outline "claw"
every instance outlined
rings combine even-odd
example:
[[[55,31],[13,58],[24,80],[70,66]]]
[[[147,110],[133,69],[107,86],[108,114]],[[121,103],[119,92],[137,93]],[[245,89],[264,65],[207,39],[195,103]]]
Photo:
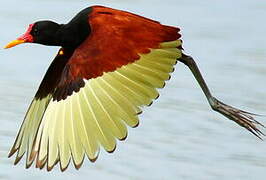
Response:
[[[257,126],[261,127],[265,127],[265,126],[256,120],[255,120],[253,116],[261,116],[256,114],[255,114],[244,111],[238,109],[225,104],[219,101],[211,95],[211,93],[204,79],[201,74],[199,69],[195,61],[192,57],[182,54],[182,57],[178,60],[188,66],[191,71],[199,84],[207,99],[213,110],[214,110],[222,114],[231,120],[232,120],[249,131],[257,137],[262,140],[263,140],[261,136],[265,136],[258,128]]]
[[[232,120],[238,124],[246,129],[254,135],[260,139],[263,140],[262,136],[266,136],[265,135],[257,126],[265,128],[265,126],[256,120],[255,119],[253,116],[257,116],[259,115],[248,112],[240,110],[231,106],[225,104],[221,102],[214,98],[214,104],[212,107],[214,110],[222,114],[231,120]]]

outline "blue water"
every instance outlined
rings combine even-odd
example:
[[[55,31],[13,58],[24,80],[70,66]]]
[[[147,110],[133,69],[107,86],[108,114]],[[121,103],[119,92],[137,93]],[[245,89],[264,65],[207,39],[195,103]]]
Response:
[[[183,64],[177,64],[176,69],[167,85],[161,92],[160,98],[140,116],[141,122],[139,128],[129,129],[129,138],[124,142],[118,142],[118,149],[112,154],[101,151],[99,159],[94,164],[86,160],[81,169],[77,172],[71,165],[66,172],[61,173],[57,167],[50,173],[33,168],[25,170],[24,160],[16,166],[12,165],[14,158],[8,159],[7,155],[23,119],[26,110],[45,72],[59,48],[25,44],[8,50],[0,50],[0,179],[46,179],[51,178],[56,180],[79,179],[156,179],[207,180],[211,179],[220,180],[264,180],[266,169],[266,142],[260,141],[242,128],[219,114],[211,111],[204,96],[189,70]],[[266,114],[266,25],[265,21],[266,13],[266,2],[259,0],[222,0],[189,1],[185,0],[127,0],[83,1],[79,0],[71,1],[56,0],[36,1],[32,0],[22,1],[9,0],[1,3],[0,10],[1,33],[0,40],[1,47],[24,32],[29,24],[38,20],[49,19],[62,23],[69,21],[79,10],[91,5],[100,4],[137,13],[144,16],[158,20],[163,23],[180,27],[182,31],[185,51],[195,58],[210,88],[215,96],[227,103],[243,109],[260,114]],[[266,125],[266,116],[257,118]]]

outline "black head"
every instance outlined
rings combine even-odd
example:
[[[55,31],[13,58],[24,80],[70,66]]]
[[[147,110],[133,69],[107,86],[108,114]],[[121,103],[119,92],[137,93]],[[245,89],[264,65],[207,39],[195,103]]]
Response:
[[[34,23],[31,29],[30,34],[33,38],[33,41],[31,42],[45,45],[51,45],[53,46],[60,45],[58,39],[58,30],[60,29],[60,25],[54,22],[50,21],[39,21],[35,23]]]
[[[60,44],[58,36],[58,32],[61,26],[61,25],[51,21],[39,21],[37,22],[29,25],[29,26],[25,34],[24,34],[15,40],[10,42],[5,48],[9,48],[17,45],[23,43],[36,43],[46,45],[56,46],[60,46]]]
[[[56,46],[61,46],[65,48],[72,49],[76,48],[89,36],[90,32],[90,26],[88,22],[88,15],[91,11],[91,8],[86,8],[79,13],[67,24],[58,24],[54,22],[50,21],[39,21],[31,24],[25,34],[24,34],[17,39],[9,43],[5,48],[9,48],[17,45],[23,43],[36,43],[45,45]]]

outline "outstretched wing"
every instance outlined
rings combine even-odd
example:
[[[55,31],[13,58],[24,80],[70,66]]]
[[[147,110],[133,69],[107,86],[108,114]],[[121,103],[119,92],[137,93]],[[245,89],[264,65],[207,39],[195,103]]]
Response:
[[[71,57],[72,53],[65,53],[63,56],[60,52],[62,52],[62,49],[60,49],[59,52],[55,58],[48,69],[44,77],[36,94],[29,107],[17,137],[13,146],[9,154],[9,157],[13,155],[17,150],[17,156],[15,161],[15,165],[25,153],[30,151],[31,147],[33,146],[34,140],[37,134],[38,129],[44,114],[48,105],[52,98],[53,93],[61,78],[61,75],[68,60]],[[27,154],[28,159],[29,161],[29,154]],[[26,167],[30,166],[29,162]]]
[[[36,166],[42,169],[47,163],[47,169],[51,170],[57,162],[60,162],[61,170],[65,170],[72,159],[76,168],[80,167],[86,154],[91,161],[96,161],[101,145],[107,152],[114,152],[116,145],[116,139],[122,140],[127,137],[127,126],[136,127],[139,122],[137,115],[141,113],[141,107],[150,105],[159,95],[156,89],[164,87],[165,81],[169,79],[177,59],[181,57],[181,42],[178,28],[166,26],[159,23],[130,13],[94,5],[88,19],[91,29],[91,35],[73,52],[61,51],[49,69],[38,92],[29,109],[11,153],[17,152],[17,163],[26,151],[28,168],[36,158]],[[64,59],[62,64],[58,63],[60,59]],[[56,73],[55,66],[60,66]],[[62,57],[68,57],[67,61]],[[52,87],[48,87],[51,82]],[[50,79],[46,77],[55,77]]]

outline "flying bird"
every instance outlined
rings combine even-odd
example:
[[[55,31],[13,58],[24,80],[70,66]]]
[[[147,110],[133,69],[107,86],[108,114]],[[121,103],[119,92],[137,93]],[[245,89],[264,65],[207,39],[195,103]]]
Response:
[[[136,127],[139,123],[138,115],[142,112],[142,107],[151,105],[153,101],[159,97],[158,88],[163,88],[178,61],[185,64],[191,71],[204,93],[212,109],[227,117],[260,138],[263,134],[258,128],[261,124],[253,118],[254,114],[241,110],[225,104],[213,97],[206,84],[193,58],[183,53],[182,42],[179,28],[160,24],[156,21],[128,12],[101,6],[92,6],[80,11],[68,24],[60,24],[50,21],[40,21],[30,24],[26,33],[8,44],[5,48],[10,48],[22,43],[36,43],[51,46],[59,46],[60,49],[52,62],[45,75],[34,98],[31,103],[26,114],[13,146],[10,151],[9,157],[16,153],[15,164],[17,164],[25,153],[27,169],[36,161],[36,167],[41,169],[46,167],[49,172],[58,162],[62,171],[66,170],[71,160],[76,168],[80,168],[86,155],[93,163],[97,158],[101,146],[108,152],[115,151],[117,139],[124,140],[127,136],[127,126]]]

